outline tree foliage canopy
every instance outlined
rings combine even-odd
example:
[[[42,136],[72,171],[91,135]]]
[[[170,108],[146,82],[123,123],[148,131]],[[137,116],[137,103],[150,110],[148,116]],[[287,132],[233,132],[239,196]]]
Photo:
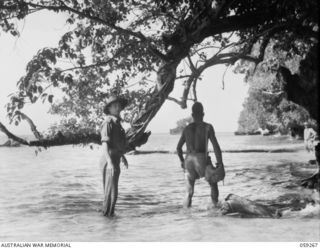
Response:
[[[143,0],[139,1],[131,0],[91,0],[63,0],[2,0],[0,4],[0,26],[2,32],[8,32],[15,36],[19,35],[17,21],[33,13],[44,10],[67,13],[70,30],[62,36],[58,46],[53,48],[42,48],[26,66],[26,74],[19,80],[17,92],[12,95],[6,109],[10,120],[18,123],[21,119],[21,111],[27,102],[48,101],[52,104],[51,112],[64,116],[63,124],[71,124],[67,119],[74,118],[78,124],[73,132],[89,130],[88,136],[95,134],[102,120],[101,110],[106,96],[112,93],[126,96],[131,103],[126,110],[126,120],[132,125],[127,134],[131,149],[146,142],[149,133],[145,131],[148,124],[158,111],[166,99],[173,100],[185,109],[189,99],[197,100],[196,89],[197,81],[206,68],[219,64],[233,65],[240,59],[258,64],[264,59],[265,49],[272,38],[278,47],[286,51],[300,51],[297,41],[312,46],[318,42],[318,5],[316,0],[272,0],[266,1],[244,0]],[[176,82],[181,82],[185,87],[180,100],[169,96]],[[63,92],[64,96],[62,100],[55,99],[54,95],[47,92],[51,88],[56,88]],[[68,143],[68,138],[63,139],[60,133],[58,144]],[[72,66],[66,65],[65,60],[71,61]],[[79,143],[86,141],[81,138],[75,141]],[[44,145],[39,141],[31,145]],[[45,145],[57,145],[48,141]],[[187,68],[181,67],[183,63],[188,64]]]
[[[248,74],[249,93],[242,108],[244,108],[240,114],[238,131],[241,133],[251,133],[258,130],[259,128],[266,129],[272,132],[279,132],[286,135],[291,130],[300,127],[300,130],[303,130],[303,123],[311,119],[310,115],[305,108],[287,99],[285,89],[285,82],[279,80],[277,76],[277,68],[281,65],[285,66],[294,74],[299,73],[302,67],[300,65],[309,50],[307,44],[300,44],[301,48],[296,51],[286,51],[277,48],[275,41],[271,41],[266,50],[264,62],[258,65],[253,75]],[[241,70],[243,66],[239,65],[236,70]],[[248,70],[248,65],[244,68]],[[308,70],[312,71],[314,69],[310,68]]]

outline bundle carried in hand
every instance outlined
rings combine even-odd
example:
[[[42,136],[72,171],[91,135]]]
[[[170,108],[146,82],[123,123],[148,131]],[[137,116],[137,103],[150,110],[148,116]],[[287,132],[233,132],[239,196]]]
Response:
[[[215,168],[212,164],[208,164],[205,171],[205,179],[209,182],[218,182],[224,180],[225,176],[225,170],[223,164],[216,164],[216,166]]]

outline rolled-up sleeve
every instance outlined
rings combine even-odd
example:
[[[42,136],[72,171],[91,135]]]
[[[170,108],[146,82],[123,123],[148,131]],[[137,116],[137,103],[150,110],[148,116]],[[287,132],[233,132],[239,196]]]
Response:
[[[101,142],[109,142],[111,139],[111,122],[104,122],[101,129]]]

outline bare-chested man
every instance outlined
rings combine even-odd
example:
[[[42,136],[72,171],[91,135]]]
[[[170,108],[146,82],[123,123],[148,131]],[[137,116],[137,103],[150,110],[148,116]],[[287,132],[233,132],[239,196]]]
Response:
[[[184,207],[191,207],[193,192],[194,194],[194,188],[195,180],[205,176],[206,165],[210,159],[207,154],[208,139],[210,140],[214,149],[215,155],[217,162],[218,166],[223,165],[221,149],[215,136],[215,133],[212,125],[203,121],[204,113],[202,103],[197,102],[192,105],[192,115],[194,122],[189,124],[183,131],[183,132],[177,146],[177,152],[181,162],[181,167],[185,170],[186,184],[186,189],[187,191],[184,203]],[[211,189],[211,198],[214,206],[217,206],[219,193],[218,186],[217,182],[209,182]],[[185,142],[188,151],[184,160],[182,148]]]

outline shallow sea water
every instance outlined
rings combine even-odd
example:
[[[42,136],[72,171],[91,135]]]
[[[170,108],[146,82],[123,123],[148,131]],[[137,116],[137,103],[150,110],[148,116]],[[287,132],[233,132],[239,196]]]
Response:
[[[278,219],[260,218],[242,218],[232,215],[223,216],[217,209],[210,208],[210,188],[204,180],[200,180],[196,183],[192,209],[186,210],[182,208],[184,192],[184,178],[177,155],[169,153],[155,153],[136,155],[128,155],[129,169],[122,169],[119,186],[119,195],[114,218],[105,218],[100,212],[103,196],[102,179],[98,164],[101,152],[98,146],[94,146],[93,150],[88,147],[63,146],[41,151],[36,157],[34,148],[23,147],[17,148],[0,148],[0,241],[215,241],[320,241],[320,213],[319,204],[309,205],[302,210],[284,212],[283,217]],[[319,200],[318,193],[302,189],[298,184],[300,178],[291,174],[291,164],[304,163],[313,158],[312,154],[304,152],[302,142],[290,140],[286,137],[236,136],[229,134],[217,134],[222,150],[226,151],[223,156],[227,174],[224,184],[219,183],[221,201],[230,193],[266,203],[281,196],[308,197]],[[140,149],[144,151],[156,150],[173,151],[180,136],[162,134],[151,135],[149,142]],[[279,149],[284,152],[270,153]],[[262,152],[247,152],[253,150]]]

